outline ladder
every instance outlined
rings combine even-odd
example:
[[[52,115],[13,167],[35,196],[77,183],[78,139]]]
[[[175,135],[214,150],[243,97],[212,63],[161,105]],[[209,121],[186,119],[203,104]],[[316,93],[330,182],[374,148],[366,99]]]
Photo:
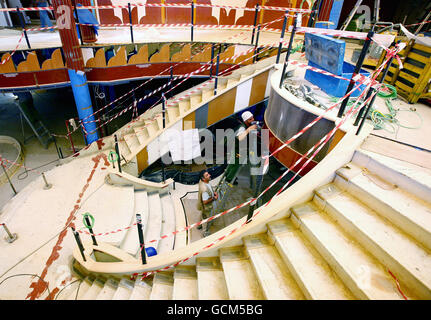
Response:
[[[24,144],[26,144],[31,138],[36,137],[44,148],[44,149],[48,149],[49,143],[54,140],[54,138],[46,127],[41,120],[35,118],[34,117],[32,122],[30,118],[31,117],[29,117],[19,103],[17,104],[20,110],[26,121],[34,133],[34,134],[29,137],[25,138],[25,135],[24,138]]]

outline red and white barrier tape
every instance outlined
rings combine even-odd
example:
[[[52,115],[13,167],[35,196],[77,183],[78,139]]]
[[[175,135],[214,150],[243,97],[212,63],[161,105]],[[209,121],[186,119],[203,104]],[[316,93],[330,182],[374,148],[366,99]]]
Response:
[[[284,190],[287,186],[309,163],[320,151],[323,147],[330,139],[334,135],[336,131],[348,118],[359,110],[358,107],[354,112],[354,109],[358,103],[360,99],[365,93],[367,90],[364,90],[359,97],[351,107],[341,122],[336,126],[305,154],[299,159],[298,159],[296,163],[290,167],[288,171],[292,170],[293,168],[309,154],[320,144],[322,144],[316,150],[306,163],[304,163],[300,169],[296,173],[277,193],[277,194],[268,201],[263,207],[265,207],[278,195]],[[141,276],[144,278],[149,276],[155,273],[169,269],[175,267],[184,262],[199,254],[200,252],[195,252],[193,255],[181,260],[176,263],[158,270],[151,271],[142,273],[143,274],[135,273],[131,276],[133,277]],[[242,225],[234,229],[230,232],[217,239],[212,243],[202,248],[201,252],[215,245],[218,242],[229,236],[247,224],[246,220]],[[373,80],[375,80],[380,72],[382,71],[383,67],[389,60],[388,58],[376,71]],[[376,90],[363,104],[365,105],[377,94]],[[261,209],[254,214],[252,218],[253,218],[263,210]],[[371,86],[372,81],[370,81],[367,87],[367,89]]]
[[[10,54],[7,58],[1,61],[0,65],[2,65],[9,61],[15,53],[17,50],[24,36],[24,32],[22,32],[17,44],[15,48]]]
[[[156,7],[187,8],[187,9],[191,8],[191,4],[173,3],[169,4],[167,3],[153,4],[131,3],[130,6],[133,7]],[[284,11],[302,13],[306,14],[312,12],[312,10],[308,9],[292,8],[288,7],[262,6],[258,8],[264,10]],[[128,5],[97,5],[95,6],[77,6],[76,10],[87,9],[128,9]],[[208,4],[197,4],[196,2],[195,7],[202,7],[219,8],[240,10],[249,11],[255,11],[255,8],[235,6],[210,5]],[[18,8],[19,11],[48,11],[54,10],[54,7],[50,6],[48,7],[28,7]],[[10,12],[17,11],[17,8],[0,8],[0,12]]]

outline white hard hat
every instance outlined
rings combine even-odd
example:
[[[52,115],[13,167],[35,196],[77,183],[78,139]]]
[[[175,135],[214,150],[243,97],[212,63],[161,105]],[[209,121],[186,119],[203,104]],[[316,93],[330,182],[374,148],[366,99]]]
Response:
[[[245,111],[247,112],[242,113],[242,119],[244,122],[254,116],[253,115],[250,111],[249,111]]]

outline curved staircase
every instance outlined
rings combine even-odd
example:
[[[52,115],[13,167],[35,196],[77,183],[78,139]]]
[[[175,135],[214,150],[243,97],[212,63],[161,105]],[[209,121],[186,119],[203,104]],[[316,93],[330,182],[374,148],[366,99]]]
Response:
[[[82,279],[77,295],[78,282],[72,285],[60,295],[58,299],[240,299],[248,300],[259,299],[337,299],[372,299],[387,300],[431,298],[431,250],[429,243],[431,232],[431,171],[365,151],[357,150],[350,162],[337,170],[331,183],[316,188],[312,199],[292,207],[281,217],[267,223],[265,231],[243,237],[240,245],[223,247],[218,250],[218,255],[210,257],[197,256],[195,265],[182,265],[132,282],[129,275],[88,274],[77,262],[74,266],[75,273]],[[161,251],[164,244],[158,244]]]

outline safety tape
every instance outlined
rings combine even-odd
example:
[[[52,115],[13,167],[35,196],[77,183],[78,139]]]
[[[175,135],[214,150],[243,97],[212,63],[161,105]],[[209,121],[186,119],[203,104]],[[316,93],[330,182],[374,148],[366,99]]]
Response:
[[[165,3],[155,4],[130,3],[130,7],[162,7],[185,8],[191,8],[191,4],[172,3],[172,4]],[[307,14],[313,11],[309,9],[292,8],[286,7],[266,6],[262,6],[258,9],[266,10],[285,11],[292,12],[303,13]],[[77,10],[86,9],[128,9],[128,5],[98,5],[96,6],[78,6],[76,7]],[[255,8],[235,6],[209,5],[210,4],[194,4],[195,7],[225,8],[226,9],[235,9],[247,11],[255,11]],[[18,8],[19,11],[49,11],[54,10],[53,5],[48,7],[28,7]],[[17,11],[17,8],[0,8],[0,12],[10,12]]]

